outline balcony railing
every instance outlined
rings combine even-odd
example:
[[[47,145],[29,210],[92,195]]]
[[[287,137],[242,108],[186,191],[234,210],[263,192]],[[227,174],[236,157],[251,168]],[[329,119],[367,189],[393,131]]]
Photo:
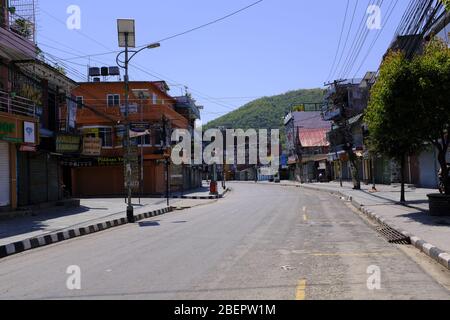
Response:
[[[7,19],[0,11],[0,27],[11,31],[25,39],[35,42],[35,24],[31,18],[23,17],[17,14],[13,13],[8,13]]]
[[[35,103],[28,99],[18,96],[12,96],[8,93],[0,90],[0,112],[4,112],[6,113],[37,118],[39,113],[37,113],[38,109]]]

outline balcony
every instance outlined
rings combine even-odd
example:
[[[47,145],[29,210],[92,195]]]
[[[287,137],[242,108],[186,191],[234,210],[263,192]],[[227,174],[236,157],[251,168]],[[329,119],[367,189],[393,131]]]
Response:
[[[340,119],[342,115],[342,108],[336,107],[328,107],[330,108],[326,108],[323,113],[323,117],[325,121],[336,121]]]
[[[177,97],[175,98],[177,102],[176,104],[176,108],[188,110],[191,120],[195,120],[200,119],[201,116],[199,107],[196,105],[194,100],[188,96],[180,96],[182,97]]]
[[[25,116],[35,118],[37,119],[39,116],[38,112],[39,110],[35,103],[28,99],[18,96],[12,96],[8,93],[0,90],[0,112],[6,113],[14,115]]]
[[[27,19],[11,13],[5,15],[0,12],[0,56],[12,61],[35,59],[37,56],[37,49],[34,40],[34,23]]]

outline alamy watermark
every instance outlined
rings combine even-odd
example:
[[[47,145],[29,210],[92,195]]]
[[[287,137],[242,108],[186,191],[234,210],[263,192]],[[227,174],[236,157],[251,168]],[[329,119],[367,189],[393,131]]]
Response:
[[[77,5],[71,5],[67,7],[66,13],[69,15],[66,21],[66,25],[69,30],[80,30],[81,28],[81,8]]]
[[[76,265],[72,265],[67,268],[66,272],[69,276],[66,281],[66,285],[67,289],[72,291],[75,290],[81,290],[81,269],[80,267]]]
[[[382,15],[380,6],[376,5],[370,5],[367,9],[368,18],[366,22],[366,25],[369,30],[380,30],[382,27]]]
[[[210,165],[216,164],[221,165],[258,165],[270,167],[278,171],[280,164],[280,134],[279,130],[273,130],[269,131],[265,129],[257,130],[253,129],[245,130],[240,129],[236,130],[232,129],[225,130],[213,129],[208,130],[204,133],[200,130],[193,131],[193,137],[191,131],[182,129],[175,129],[172,135],[172,142],[177,144],[172,150],[171,160],[176,165],[201,165],[205,164]]]
[[[367,272],[370,276],[368,277],[367,284],[367,288],[372,291],[379,290],[381,290],[381,270],[380,266],[372,265],[367,268]]]

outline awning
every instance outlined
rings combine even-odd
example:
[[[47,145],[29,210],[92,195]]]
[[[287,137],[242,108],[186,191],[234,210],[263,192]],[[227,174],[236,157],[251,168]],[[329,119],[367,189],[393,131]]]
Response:
[[[330,145],[330,144],[327,140],[327,132],[330,130],[327,128],[319,128],[317,129],[300,129],[299,133],[299,137],[300,141],[302,147],[306,148],[311,147],[326,147]]]

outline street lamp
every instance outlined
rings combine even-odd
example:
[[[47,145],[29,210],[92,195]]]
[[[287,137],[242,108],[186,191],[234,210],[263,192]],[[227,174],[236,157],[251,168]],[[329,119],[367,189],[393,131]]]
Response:
[[[160,43],[154,43],[137,50],[129,50],[129,48],[136,48],[135,25],[135,21],[131,19],[118,19],[117,22],[119,47],[126,48],[116,56],[117,65],[125,70],[125,75],[124,79],[125,85],[125,127],[126,127],[124,140],[126,145],[126,155],[124,158],[124,163],[126,170],[126,185],[128,197],[127,214],[128,222],[133,223],[135,222],[134,215],[134,209],[132,203],[131,172],[131,165],[130,161],[131,149],[130,133],[129,110],[129,68],[128,70],[129,63],[137,54],[146,49],[152,49],[160,47]],[[124,59],[122,62],[119,58],[124,54]]]

